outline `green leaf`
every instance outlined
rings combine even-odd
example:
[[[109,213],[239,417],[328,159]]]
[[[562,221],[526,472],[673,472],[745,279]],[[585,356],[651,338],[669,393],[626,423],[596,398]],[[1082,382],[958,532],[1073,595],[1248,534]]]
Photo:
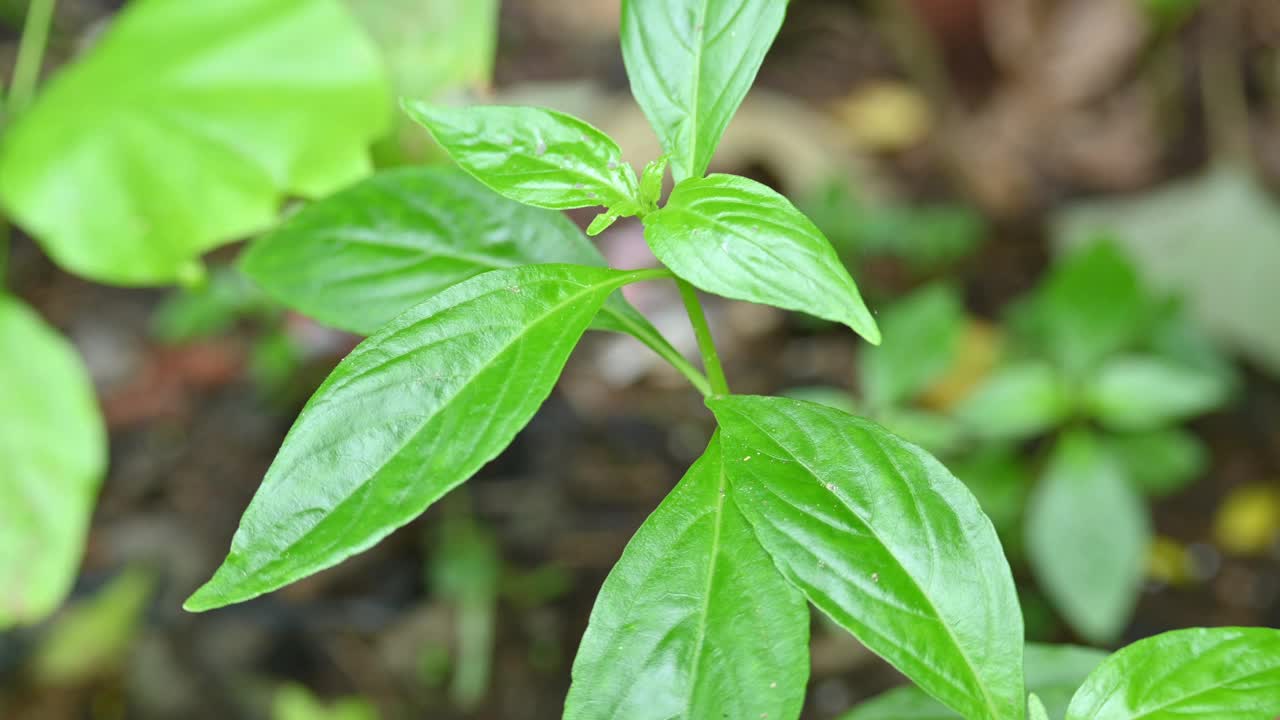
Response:
[[[1034,361],[1025,361],[996,369],[957,409],[958,416],[976,435],[993,439],[1020,439],[1047,431],[1067,419],[1071,411],[1071,399],[1061,377],[1053,367],[1046,363]]]
[[[1280,307],[1280,284],[1271,280],[1280,274],[1280,205],[1272,191],[1244,168],[1223,164],[1203,175],[1167,184],[1145,193],[1073,207],[1054,220],[1055,243],[1061,248],[1075,248],[1094,241],[1100,231],[1113,232],[1141,270],[1144,278],[1158,289],[1185,297],[1191,313],[1218,341],[1280,377],[1280,325],[1265,309]]]
[[[880,333],[854,282],[825,238],[786,198],[760,183],[732,175],[713,175],[707,178],[686,181],[676,186],[665,207],[644,217],[646,239],[656,256],[677,275],[705,291],[731,298],[805,312],[830,321],[843,323],[874,344],[880,342]]]
[[[106,434],[89,376],[71,344],[46,325],[31,309],[12,297],[0,293],[0,347],[7,348],[0,363],[0,424],[0,567],[0,629],[38,621],[53,611],[65,597],[75,578],[98,488],[106,468]]]
[[[623,0],[620,32],[622,49],[632,92],[671,158],[676,183],[704,175],[727,126],[752,85],[764,57],[782,25],[786,10],[787,0]]]
[[[669,159],[666,154],[646,164],[641,174],[639,199],[642,208],[645,213],[656,211],[663,187],[663,182]]]
[[[384,171],[329,198],[313,203],[288,219],[279,228],[252,244],[240,263],[244,271],[275,298],[328,325],[368,335],[405,310],[470,277],[490,270],[529,264],[558,263],[604,266],[604,259],[563,214],[532,208],[501,198],[456,168],[422,167]],[[620,297],[606,304],[606,313],[616,315],[631,309]]]
[[[1143,579],[1151,533],[1147,511],[1120,466],[1093,435],[1080,431],[1064,435],[1057,443],[1043,479],[1032,495],[1026,520],[1026,547],[1031,567],[1052,604],[1081,636],[1099,645],[1113,641],[1125,627],[1136,602]]]
[[[142,0],[128,4],[91,51],[53,78],[34,106],[7,131],[0,157],[0,197],[6,211],[64,267],[95,280],[124,284],[164,284],[190,274],[200,253],[268,226],[283,195],[322,196],[369,172],[367,146],[388,128],[388,91],[376,50],[337,0],[223,0],[215,3]]]
[[[783,579],[729,495],[720,444],[714,437],[707,450],[636,534],[602,588],[574,664],[573,681],[566,704],[566,720],[702,718],[723,717],[797,719],[803,703],[808,671],[809,612],[803,596]]]
[[[1219,407],[1226,401],[1228,388],[1217,376],[1153,356],[1132,355],[1112,359],[1100,368],[1085,390],[1085,403],[1102,424],[1117,430],[1148,430],[1187,419]]]
[[[115,577],[91,597],[74,603],[55,618],[32,658],[31,670],[42,686],[64,687],[87,683],[110,673],[120,671],[134,642],[143,626],[144,614],[156,584],[153,574],[140,568],[130,568]]]
[[[396,95],[433,100],[486,91],[490,86],[498,36],[499,0],[345,0],[379,46],[392,78]],[[435,148],[411,119],[397,112],[395,133],[377,148],[380,160],[392,163],[425,160]]]
[[[1196,436],[1179,428],[1168,428],[1154,431],[1119,434],[1108,438],[1109,449],[1125,469],[1127,475],[1137,488],[1149,495],[1160,497],[1177,492],[1201,475],[1208,466],[1209,451]]]
[[[1064,645],[1027,644],[1025,651],[1026,689],[1042,698],[1053,718],[1063,717],[1073,694],[1091,672],[1107,658],[1107,653],[1093,649]],[[838,720],[957,720],[960,716],[948,710],[916,687],[907,686],[886,692],[862,704]]]
[[[993,528],[968,490],[931,456],[869,422],[820,405],[779,398],[724,396],[707,400],[722,428],[726,468],[736,502],[782,573],[820,609],[933,696],[966,717],[1021,720],[1024,715],[1022,623],[1012,577]]]
[[[965,318],[963,304],[954,289],[943,285],[931,285],[900,300],[886,310],[879,319],[884,341],[878,348],[864,350],[860,358],[861,381],[864,395],[873,407],[883,409],[905,402],[924,389],[946,371],[953,362]]]
[[[1044,704],[1036,694],[1031,693],[1028,698],[1028,716],[1029,720],[1050,720],[1050,717],[1046,709]]]
[[[531,107],[479,106],[452,108],[405,100],[404,108],[414,120],[425,126],[459,166],[499,194],[529,205],[552,209],[603,206],[627,216],[636,212],[639,189],[633,168],[622,160],[619,146],[605,134],[580,119],[550,110]]]
[[[358,697],[344,698],[327,705],[319,700],[306,688],[296,685],[284,685],[277,690],[273,698],[271,720],[376,720],[380,717],[376,708],[371,702]]]
[[[229,555],[214,577],[186,602],[189,610],[200,611],[246,600],[333,565],[369,547],[414,517],[497,455],[525,425],[550,392],[571,350],[608,295],[628,282],[660,276],[660,271],[621,272],[569,265],[543,265],[491,271],[454,286],[401,315],[363,343],[337,367],[300,414],[244,516]]]
[[[880,414],[879,419],[886,428],[908,441],[918,445],[930,452],[941,455],[949,454],[961,447],[964,437],[962,425],[952,417],[938,413],[912,409],[897,409]]]
[[[1062,260],[1021,309],[1023,314],[1015,321],[1052,360],[1074,377],[1084,373],[1112,354],[1126,349],[1139,339],[1151,315],[1152,309],[1132,264],[1111,242],[1099,242]]]
[[[992,521],[1001,537],[1007,553],[1013,553],[1021,544],[1021,538],[1015,535],[1020,527],[1028,488],[1030,484],[1027,471],[1016,452],[1007,447],[993,446],[969,454],[959,463],[951,466],[955,475],[973,492],[983,510]]]
[[[1180,720],[1193,717],[1220,720],[1272,720],[1280,710],[1280,630],[1264,628],[1196,628],[1165,633],[1134,643],[1111,656],[1090,676],[1071,703],[1066,720]]]

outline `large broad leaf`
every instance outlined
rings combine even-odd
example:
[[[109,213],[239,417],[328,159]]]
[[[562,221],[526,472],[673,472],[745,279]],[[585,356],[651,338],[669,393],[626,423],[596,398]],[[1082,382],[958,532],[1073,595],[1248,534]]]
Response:
[[[1062,260],[1014,317],[1015,324],[1044,352],[1072,376],[1079,377],[1105,358],[1135,343],[1150,320],[1153,309],[1131,263],[1111,242],[1100,242]]]
[[[1187,419],[1221,406],[1227,399],[1228,387],[1218,376],[1172,362],[1156,356],[1130,355],[1111,359],[1101,367],[1085,389],[1086,401],[1099,421],[1110,428],[1120,430],[1148,430]]]
[[[873,424],[824,406],[781,398],[726,396],[707,401],[722,427],[726,468],[736,502],[783,574],[823,611],[930,694],[965,717],[1020,720],[1024,716],[1022,622],[1014,585],[994,530],[969,491],[934,458]]]
[[[229,555],[213,578],[186,602],[189,610],[204,610],[252,598],[334,564],[374,544],[470,476],[505,448],[549,394],[568,356],[607,296],[623,284],[655,275],[658,271],[622,272],[568,265],[543,265],[493,271],[456,285],[401,315],[355,349],[327,379],[301,413],[244,516]]]
[[[880,333],[854,282],[824,235],[784,197],[758,182],[731,175],[713,175],[707,178],[686,181],[676,186],[664,208],[645,217],[645,237],[655,255],[677,275],[705,291],[731,298],[799,311],[846,325],[873,343],[880,343]]]
[[[1101,644],[1113,641],[1124,628],[1136,602],[1144,574],[1151,533],[1147,511],[1122,468],[1095,437],[1082,431],[1063,435],[1054,451],[1041,483],[1033,493],[1026,520],[1026,549],[1033,571],[1054,606],[1085,639]]]
[[[70,588],[79,564],[89,520],[106,463],[106,436],[90,380],[73,348],[19,301],[0,293],[0,347],[6,348],[0,363],[0,469],[0,628],[39,620],[57,607]]]
[[[787,5],[786,0],[624,0],[620,31],[623,54],[634,95],[672,159],[673,173],[677,182],[703,176],[725,130],[753,82],[759,68],[782,23]]]
[[[407,101],[404,106],[409,115],[426,127],[459,166],[499,194],[529,205],[552,209],[604,206],[626,216],[638,210],[638,182],[631,166],[621,160],[621,151],[612,139],[584,121],[562,113],[536,107],[479,106],[452,108]]]
[[[1130,645],[1107,659],[1090,677],[1071,702],[1066,720],[1182,720],[1186,718],[1211,718],[1215,720],[1271,720],[1280,714],[1280,630],[1261,628],[1198,628],[1165,633]]]
[[[529,264],[558,263],[604,266],[605,260],[573,223],[560,213],[532,208],[500,197],[459,170],[442,166],[388,170],[301,210],[273,232],[254,243],[241,262],[245,272],[280,301],[325,323],[367,336],[400,313],[456,283],[488,270]],[[606,303],[603,313],[617,322],[644,322],[619,296]]]
[[[564,718],[571,720],[666,720],[670,718],[763,717],[794,720],[801,712],[808,673],[808,635],[810,616],[803,596],[785,582],[729,495],[719,440],[713,439],[706,452],[636,534],[602,588],[576,659]]]
[[[387,87],[375,48],[337,0],[221,0],[212,3],[141,0],[129,4],[92,51],[54,78],[35,105],[7,132],[0,157],[0,196],[6,209],[62,266],[96,280],[127,284],[165,284],[191,272],[200,253],[265,227],[274,218],[281,195],[321,196],[369,172],[367,145],[384,132],[389,119]]]
[[[1055,719],[1063,717],[1073,694],[1082,685],[1089,674],[1107,658],[1107,653],[1094,649],[1063,645],[1027,644],[1024,657],[1027,691],[1036,694],[1048,709],[1050,717]],[[840,720],[958,720],[961,716],[949,710],[917,688],[909,686],[892,690],[860,705],[840,718]]]
[[[933,285],[917,291],[886,309],[879,321],[885,341],[879,348],[864,351],[860,358],[861,383],[864,396],[873,407],[881,410],[908,400],[945,372],[954,361],[964,327],[965,318],[963,304],[954,289],[941,285]]]
[[[987,438],[1004,440],[1024,438],[1051,429],[1066,419],[1071,411],[1071,399],[1067,387],[1057,371],[1047,363],[1035,361],[1024,361],[997,369],[963,401],[957,411],[959,417],[974,434]]]

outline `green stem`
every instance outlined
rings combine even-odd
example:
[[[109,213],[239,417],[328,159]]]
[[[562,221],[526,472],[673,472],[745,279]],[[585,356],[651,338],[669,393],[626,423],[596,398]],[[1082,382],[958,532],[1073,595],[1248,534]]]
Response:
[[[678,371],[705,397],[713,393],[707,378],[697,368],[669,343],[663,335],[650,325],[633,322],[631,318],[619,313],[613,317],[630,334],[649,348]]]
[[[24,111],[34,96],[52,22],[55,0],[31,0],[27,13],[7,103],[7,112],[9,117],[15,117]]]
[[[727,382],[706,318],[694,287],[685,281],[677,278],[676,282],[696,336],[704,367],[713,393],[721,395],[731,394]]]

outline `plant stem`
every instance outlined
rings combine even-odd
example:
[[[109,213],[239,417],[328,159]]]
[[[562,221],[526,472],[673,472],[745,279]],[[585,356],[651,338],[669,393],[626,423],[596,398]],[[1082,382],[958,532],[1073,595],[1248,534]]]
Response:
[[[15,117],[24,111],[34,96],[52,22],[55,0],[31,0],[27,13],[22,37],[15,64],[13,76],[7,100],[7,117]]]
[[[1209,133],[1211,160],[1216,164],[1229,162],[1252,169],[1250,145],[1249,109],[1243,81],[1240,53],[1242,10],[1238,0],[1224,0],[1208,9],[1206,20],[1208,28],[1201,50],[1201,95]]]
[[[696,336],[704,367],[713,393],[723,395],[731,394],[727,382],[703,309],[693,286],[677,277],[676,282]]]
[[[614,317],[631,335],[649,348],[678,371],[705,397],[713,393],[707,378],[697,368],[669,343],[663,335],[651,326],[630,322],[630,318],[620,314]]]

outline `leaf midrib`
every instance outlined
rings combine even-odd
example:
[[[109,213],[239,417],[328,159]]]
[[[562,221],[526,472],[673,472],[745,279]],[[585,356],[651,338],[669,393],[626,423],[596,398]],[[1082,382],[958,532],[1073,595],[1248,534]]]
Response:
[[[890,546],[882,539],[875,527],[841,499],[842,503],[861,521],[868,531],[895,561],[928,604],[930,609],[958,651],[981,693],[987,710],[991,712],[993,717],[1001,717],[987,687],[981,680],[974,667],[972,661],[962,648],[952,629],[944,619],[933,600],[924,590],[915,576],[908,572],[906,566],[897,558],[897,554],[889,550]],[[782,443],[774,439],[774,443],[816,481],[818,477],[817,473]],[[767,431],[746,413],[734,410],[735,414],[744,419],[765,436],[773,439]]]
[[[727,482],[722,444],[716,443],[718,471],[717,485],[715,491],[715,504],[713,533],[710,549],[710,558],[707,576],[698,617],[697,633],[692,656],[694,664],[690,675],[689,692],[685,705],[685,717],[691,712],[702,665],[699,660],[706,639],[710,606],[710,599],[714,584],[719,559],[724,513],[725,494]]]
[[[703,43],[707,32],[706,19],[709,9],[710,0],[702,0],[694,30],[694,52],[691,65],[693,69],[688,98],[688,121],[689,135],[687,143],[688,161],[687,173],[690,178],[699,174],[697,167],[699,163],[698,156],[698,135],[700,106],[698,100],[701,88]]]
[[[637,273],[633,272],[611,277],[607,281],[587,286],[580,292],[576,293],[550,308],[540,317],[526,327],[525,331],[516,335],[473,373],[473,378],[481,375],[493,366],[497,359],[503,355],[513,346],[527,336],[532,328],[539,327],[550,318],[559,313],[564,307],[577,302],[587,295],[613,285],[608,292],[636,280]],[[417,439],[423,428],[447,409],[469,384],[465,384],[440,404],[435,412],[395,450],[391,453],[356,486],[356,491],[373,481],[389,463],[401,455],[404,449]],[[278,552],[274,560],[246,574],[245,579],[260,576],[286,559],[285,555],[312,535],[322,523],[323,519]],[[356,496],[355,492],[350,492],[326,514],[325,518],[331,517]]]

